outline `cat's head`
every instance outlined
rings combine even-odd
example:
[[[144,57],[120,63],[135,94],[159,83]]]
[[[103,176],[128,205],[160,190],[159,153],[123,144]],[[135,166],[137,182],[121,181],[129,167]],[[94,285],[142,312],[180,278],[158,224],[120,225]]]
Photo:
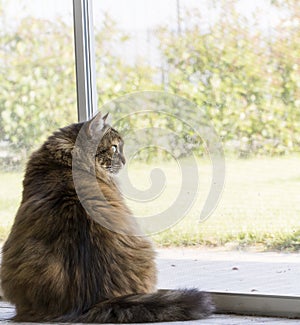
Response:
[[[96,149],[95,156],[96,163],[100,164],[100,167],[108,172],[113,174],[117,174],[124,165],[126,161],[124,156],[123,149],[124,143],[122,138],[120,134],[115,129],[111,127],[108,121],[108,113],[102,117],[101,111],[86,124],[86,133],[90,139],[101,139]]]
[[[87,122],[73,124],[59,130],[49,137],[42,149],[46,147],[51,156],[57,162],[63,165],[90,170],[94,168],[104,170],[110,174],[117,174],[124,165],[125,161],[123,150],[124,143],[121,135],[108,123],[108,114],[103,116],[100,112]]]

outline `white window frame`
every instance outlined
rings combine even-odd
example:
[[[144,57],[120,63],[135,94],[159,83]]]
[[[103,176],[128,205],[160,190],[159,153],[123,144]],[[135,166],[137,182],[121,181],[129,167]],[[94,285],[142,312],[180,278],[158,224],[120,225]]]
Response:
[[[74,21],[75,55],[78,116],[79,121],[85,121],[94,116],[97,111],[96,71],[95,67],[94,34],[92,0],[73,0]],[[210,292],[215,303],[218,313],[229,313],[246,315],[300,318],[300,296],[264,294],[251,294],[232,292],[215,292]]]
[[[90,119],[98,111],[97,106],[96,70],[95,65],[94,36],[93,13],[92,0],[73,0],[74,37],[75,49],[76,78],[77,98],[77,102],[78,120],[81,122]]]

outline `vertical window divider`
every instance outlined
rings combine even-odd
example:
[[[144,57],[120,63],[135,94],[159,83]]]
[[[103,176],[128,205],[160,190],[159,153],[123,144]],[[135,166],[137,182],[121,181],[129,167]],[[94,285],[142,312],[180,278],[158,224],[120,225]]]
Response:
[[[85,121],[94,116],[97,111],[97,95],[96,78],[95,55],[94,45],[95,41],[94,36],[93,13],[93,0],[73,0],[73,10],[74,32],[75,53],[76,73],[77,102],[78,120],[80,121]]]

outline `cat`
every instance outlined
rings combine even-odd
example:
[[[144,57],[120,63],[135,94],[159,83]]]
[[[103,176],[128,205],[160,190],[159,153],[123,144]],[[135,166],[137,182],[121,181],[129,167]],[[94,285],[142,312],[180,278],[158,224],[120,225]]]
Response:
[[[3,247],[1,274],[2,285],[5,298],[16,306],[16,315],[13,320],[19,322],[124,323],[143,322],[183,321],[208,317],[214,309],[210,294],[194,289],[156,290],[157,271],[155,261],[155,251],[149,238],[143,235],[120,193],[115,176],[125,164],[122,136],[107,122],[107,113],[104,117],[99,113],[86,123],[76,123],[59,130],[49,137],[41,147],[32,154],[27,164],[23,185],[22,200],[9,236]],[[74,173],[78,175],[79,185],[76,190]],[[78,139],[86,139],[84,144],[77,146]]]

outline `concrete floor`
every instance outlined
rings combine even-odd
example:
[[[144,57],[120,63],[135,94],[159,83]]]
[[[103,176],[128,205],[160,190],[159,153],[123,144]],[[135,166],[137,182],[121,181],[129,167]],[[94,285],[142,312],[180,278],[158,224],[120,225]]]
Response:
[[[197,249],[160,249],[157,257],[159,273],[158,282],[158,287],[163,288],[172,288],[197,287],[207,291],[233,291],[249,293],[257,292],[258,293],[277,294],[300,295],[300,254],[266,253],[249,253],[234,251],[220,251]]]
[[[300,271],[300,256],[296,254],[258,253],[251,253],[210,251],[199,249],[164,249],[158,251],[158,256],[157,260],[159,272],[158,283],[158,288],[173,288],[198,287],[204,290],[251,292],[300,295],[300,283],[299,279]],[[247,324],[300,324],[300,320],[295,320],[279,318],[259,317],[250,317],[231,315],[214,315],[206,320],[185,322],[185,324],[203,324],[207,325],[212,324],[232,325]],[[13,307],[4,302],[0,302],[0,325],[9,324],[8,319],[13,316],[14,312]]]

